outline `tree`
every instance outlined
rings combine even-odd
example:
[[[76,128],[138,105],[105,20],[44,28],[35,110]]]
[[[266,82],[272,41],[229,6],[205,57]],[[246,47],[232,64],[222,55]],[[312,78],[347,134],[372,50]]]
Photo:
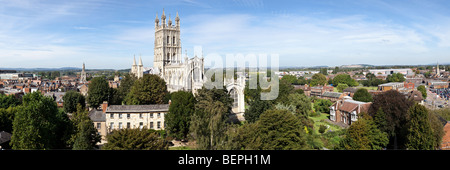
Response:
[[[191,92],[182,91],[178,91],[171,94],[172,100],[171,98],[171,103],[169,107],[169,111],[165,118],[166,130],[168,131],[169,135],[178,139],[186,139],[189,132],[191,118],[195,111],[195,105],[196,101],[194,97]]]
[[[339,90],[338,91],[342,93],[344,89],[348,88],[349,86],[346,84],[340,83],[335,87]]]
[[[361,88],[357,90],[353,96],[353,100],[364,102],[371,102],[373,101],[373,97],[372,96],[367,90],[368,89],[362,88]]]
[[[166,82],[161,78],[157,75],[149,74],[145,74],[142,78],[137,80],[133,85],[125,100],[125,103],[129,105],[133,105],[156,104],[163,104],[165,101],[166,95],[168,95],[166,84]]]
[[[370,116],[363,114],[363,116],[355,122],[349,127],[343,140],[341,140],[338,149],[354,150],[380,150],[385,147],[389,143],[388,134],[379,130],[374,122]]]
[[[13,130],[13,123],[15,115],[18,112],[17,107],[10,107],[6,109],[4,108],[0,108],[0,131],[5,131],[11,133]]]
[[[426,99],[427,97],[427,93],[426,89],[424,85],[421,85],[417,87],[417,90],[421,92],[423,99]]]
[[[297,84],[297,80],[296,76],[292,75],[284,75],[280,81],[285,81],[289,84]]]
[[[377,124],[382,131],[388,133],[390,139],[387,147],[395,149],[399,148],[402,149],[406,149],[406,140],[408,125],[410,118],[408,110],[413,104],[414,102],[408,99],[402,94],[394,90],[390,90],[374,96],[372,105],[370,106],[369,111],[370,116],[375,117],[379,117],[384,118],[384,125]],[[378,112],[381,107],[383,112]],[[378,113],[385,114],[377,116]]]
[[[134,83],[137,79],[137,77],[132,74],[126,74],[122,80],[120,81],[120,85],[117,89],[117,91],[115,94],[116,99],[114,103],[114,104],[118,105],[122,104],[123,101],[124,103],[125,98],[130,91]]]
[[[107,142],[102,149],[107,150],[168,150],[168,144],[165,140],[160,137],[158,133],[149,131],[145,128],[141,129],[135,128],[137,129],[126,129],[114,130],[106,136]]]
[[[191,119],[191,123],[190,130],[193,134],[193,136],[197,141],[197,145],[198,149],[207,150],[214,150],[218,149],[221,144],[225,140],[226,126],[226,122],[228,115],[231,111],[232,101],[225,88],[221,89],[208,89],[204,88],[198,90],[196,98],[197,102],[195,105],[195,112]]]
[[[303,129],[304,126],[301,122],[299,118],[287,110],[268,110],[262,114],[259,120],[254,123],[248,123],[238,128],[230,129],[234,131],[228,133],[232,135],[231,136],[226,144],[232,145],[231,149],[239,149],[262,150],[295,150],[308,149],[306,142],[306,135]]]
[[[20,100],[16,99],[14,95],[8,95],[0,94],[0,108],[8,109],[6,108],[10,107],[14,107],[20,105]]]
[[[324,75],[328,75],[327,68],[321,68],[319,72],[320,73]]]
[[[83,109],[81,105],[79,103],[77,106],[77,111],[73,115],[72,121],[74,129],[74,130],[71,141],[73,142],[73,150],[91,150],[95,148],[97,148],[96,144],[101,141],[101,137],[98,133],[97,129],[94,126],[94,125],[93,121],[89,118],[88,114],[89,114],[87,110]]]
[[[82,94],[72,90],[71,90],[67,92],[66,93],[63,97],[64,104],[63,107],[65,112],[68,113],[73,113],[77,111],[77,106],[79,103],[84,110],[85,106],[85,98]]]
[[[353,79],[349,76],[351,75],[345,74],[340,74],[336,76],[333,79],[333,86],[337,87],[337,85],[342,84],[346,84],[351,87],[353,87],[358,86],[358,82],[357,82]]]
[[[405,79],[403,75],[404,74],[398,73],[394,73],[392,74],[387,76],[386,80],[389,82],[404,82],[405,80]]]
[[[431,127],[430,122],[428,116],[428,112],[425,106],[416,103],[416,104],[409,109],[409,113],[411,117],[410,121],[410,125],[408,129],[407,141],[406,146],[408,149],[421,150],[432,150],[436,146],[433,134],[433,130]]]
[[[96,77],[91,80],[91,81],[88,88],[87,101],[91,108],[98,108],[103,102],[104,101],[108,101],[110,92],[109,91],[109,85],[107,81],[104,78],[100,77]]]
[[[330,100],[322,99],[316,99],[314,102],[314,108],[316,112],[321,113],[328,113],[330,112],[330,108],[329,107],[333,104]]]
[[[19,106],[13,122],[13,134],[11,138],[11,144],[13,149],[64,149],[59,147],[66,142],[62,140],[67,137],[61,136],[66,133],[59,133],[62,129],[64,132],[68,124],[63,124],[68,120],[67,115],[58,112],[56,104],[51,97],[45,97],[39,92],[34,92],[23,96],[23,102],[22,106]]]
[[[251,123],[257,121],[262,113],[267,110],[271,108],[271,102],[266,100],[264,100],[256,99],[256,100],[249,102],[249,109],[246,109],[244,116],[246,121]]]
[[[312,77],[310,86],[311,84],[311,86],[326,85],[327,81],[326,77],[324,77],[326,76],[320,73],[316,73],[318,74],[314,74]]]
[[[299,115],[303,115],[307,116],[311,111],[312,110],[311,105],[311,101],[307,96],[303,94],[293,93],[288,96],[288,101],[290,102],[285,102],[285,104],[289,104],[293,105],[296,109],[296,114]]]

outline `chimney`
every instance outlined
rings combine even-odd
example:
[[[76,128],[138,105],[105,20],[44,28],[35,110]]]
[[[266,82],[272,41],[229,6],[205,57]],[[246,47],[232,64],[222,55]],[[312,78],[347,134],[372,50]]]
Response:
[[[108,102],[106,101],[104,101],[102,105],[102,109],[103,113],[105,113],[107,109],[108,105]]]

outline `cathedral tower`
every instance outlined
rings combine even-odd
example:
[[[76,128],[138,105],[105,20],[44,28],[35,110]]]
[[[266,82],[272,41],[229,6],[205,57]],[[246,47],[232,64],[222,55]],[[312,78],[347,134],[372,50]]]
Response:
[[[154,54],[154,67],[158,69],[161,77],[164,73],[164,66],[171,64],[180,63],[182,62],[181,57],[181,50],[180,27],[180,20],[177,12],[175,20],[175,25],[172,25],[172,20],[171,22],[170,15],[167,25],[166,22],[166,16],[164,10],[161,17],[161,22],[160,24],[157,14],[155,21],[155,31]]]
[[[81,78],[80,83],[86,83],[87,82],[86,77],[85,67],[85,63],[83,63],[81,74]]]

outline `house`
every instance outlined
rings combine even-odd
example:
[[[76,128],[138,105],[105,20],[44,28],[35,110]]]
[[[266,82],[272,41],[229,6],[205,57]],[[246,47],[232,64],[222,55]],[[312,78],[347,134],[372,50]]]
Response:
[[[165,116],[168,112],[169,108],[169,104],[163,104],[141,105],[114,105],[106,106],[103,103],[102,109],[106,117],[105,121],[108,132],[110,132],[115,129],[132,128],[138,128],[143,129],[141,128],[145,127],[149,129],[162,130],[165,128],[165,124],[164,120]]]
[[[89,111],[89,116],[92,121],[93,121],[94,125],[94,126],[97,130],[99,135],[101,136],[101,140],[99,144],[101,145],[106,143],[106,136],[108,131],[106,125],[106,118],[105,114],[106,108],[104,111],[103,109],[101,110],[93,109]],[[105,101],[102,105],[102,109],[104,104],[107,108],[107,101],[105,104]]]
[[[444,136],[443,136],[440,148],[442,150],[450,150],[450,121],[448,122],[444,125]]]
[[[308,96],[315,96],[320,98],[325,92],[332,92],[334,91],[334,87],[332,86],[316,86],[314,87],[310,87],[311,91],[310,90],[310,95]]]
[[[343,93],[348,96],[353,97],[354,93],[357,93],[355,92],[359,89],[354,87],[353,87],[349,87],[345,89],[344,88]]]
[[[323,93],[321,97],[322,99],[326,99],[331,101],[334,102],[338,101],[338,100],[343,98],[345,96],[344,93],[334,92],[326,92],[324,93]]]
[[[332,105],[330,107],[330,120],[336,122],[341,122],[350,126],[352,122],[357,121],[358,117],[359,114],[363,112],[367,113],[369,108],[370,107],[372,103],[370,102],[365,102],[355,101],[350,98],[350,97],[346,96],[341,100],[339,100]]]
[[[415,102],[419,102],[418,103],[423,105],[423,100],[424,100],[421,92],[416,90],[415,90],[408,92],[404,93],[408,100],[409,99],[414,100]]]

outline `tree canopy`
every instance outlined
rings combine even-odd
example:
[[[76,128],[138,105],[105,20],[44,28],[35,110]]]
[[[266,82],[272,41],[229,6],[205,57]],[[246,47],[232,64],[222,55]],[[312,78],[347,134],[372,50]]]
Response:
[[[82,108],[83,109],[84,109],[86,105],[85,102],[85,98],[82,94],[72,90],[71,90],[67,92],[66,93],[63,97],[64,104],[63,107],[65,112],[68,113],[73,113],[77,111],[77,105],[80,104]]]
[[[169,107],[169,111],[165,118],[166,129],[169,135],[178,139],[187,139],[188,136],[191,118],[195,111],[195,105],[196,101],[194,97],[191,92],[182,91],[178,91],[171,94],[171,103]]]
[[[334,77],[332,83],[333,81],[333,86],[337,87],[340,84],[345,84],[351,87],[354,87],[360,85],[355,80],[350,77],[350,75],[346,74],[339,74]]]
[[[310,86],[311,84],[311,86],[326,85],[327,81],[326,76],[320,73],[316,73],[318,74],[314,74],[312,77]]]
[[[167,91],[166,82],[161,78],[157,75],[149,74],[145,74],[142,78],[135,81],[131,88],[131,89],[127,96],[126,95],[125,103],[129,105],[133,105],[154,104],[162,104],[166,102],[166,97],[169,93]]]
[[[149,131],[145,128],[141,129],[135,128],[137,129],[126,129],[114,130],[106,136],[107,142],[102,149],[107,150],[168,150],[168,144],[165,140],[160,137],[158,133]]]
[[[91,108],[98,108],[103,102],[104,101],[109,101],[109,94],[110,96],[109,85],[108,83],[104,78],[100,77],[94,77],[89,84],[88,88],[87,101]]]
[[[363,88],[361,88],[359,89],[355,92],[353,96],[353,100],[364,102],[372,102],[373,100],[372,94],[369,93],[367,89]]]

